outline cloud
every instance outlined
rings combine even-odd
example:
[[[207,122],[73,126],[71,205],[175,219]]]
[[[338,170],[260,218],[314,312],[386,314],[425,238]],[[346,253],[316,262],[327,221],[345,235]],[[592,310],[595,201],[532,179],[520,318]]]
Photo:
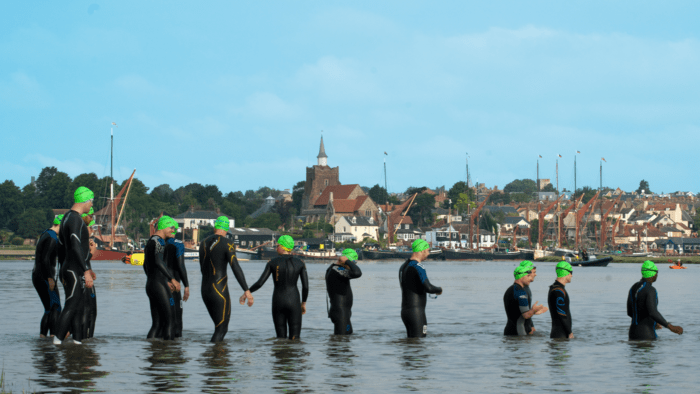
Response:
[[[242,108],[234,108],[232,112],[238,113],[249,116],[272,120],[291,120],[300,118],[304,113],[303,109],[296,105],[287,103],[275,94],[267,92],[258,92],[246,97],[245,104]]]
[[[13,108],[45,108],[49,106],[51,102],[50,96],[39,83],[36,79],[21,71],[12,73],[6,78],[0,79],[0,103]]]
[[[348,58],[339,58],[332,56],[324,56],[313,64],[307,64],[301,67],[294,78],[293,85],[304,90],[316,91],[322,98],[337,101],[353,101],[374,102],[381,101],[384,95],[379,87],[378,83],[369,66],[357,60]]]

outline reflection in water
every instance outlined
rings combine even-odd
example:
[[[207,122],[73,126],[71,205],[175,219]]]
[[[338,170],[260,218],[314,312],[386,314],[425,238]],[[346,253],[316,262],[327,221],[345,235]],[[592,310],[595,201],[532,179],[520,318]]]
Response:
[[[343,335],[330,335],[326,347],[326,357],[331,368],[335,372],[325,381],[333,387],[334,391],[349,391],[353,386],[353,380],[356,376],[354,363],[355,353],[351,350],[353,349],[352,340],[353,336]]]
[[[533,365],[533,357],[539,357],[539,355],[533,355],[531,341],[533,336],[503,336],[502,343],[505,355],[508,361],[503,368],[502,381],[502,387],[512,390],[526,391],[534,386],[533,382],[527,378],[527,374],[523,374],[523,370]]]
[[[152,392],[184,392],[187,386],[182,383],[187,379],[188,375],[182,372],[182,365],[188,361],[184,356],[181,343],[177,341],[149,340],[145,350],[149,356],[145,360],[151,364],[144,369],[142,374],[148,377],[147,381],[152,387]]]
[[[54,389],[62,387],[61,382],[57,379],[58,367],[58,355],[59,347],[54,345],[53,344],[51,339],[43,339],[33,341],[31,350],[33,355],[32,359],[38,374],[33,380],[40,383],[42,386]]]
[[[419,381],[428,380],[430,374],[429,369],[431,362],[431,355],[427,348],[427,339],[423,338],[404,338],[395,342],[395,345],[402,348],[403,353],[402,357],[403,361],[401,364],[402,368],[406,373],[402,375],[402,385],[399,387],[417,391],[421,391],[421,386],[416,386]]]
[[[76,345],[70,344],[59,346],[53,345],[51,341],[36,341],[32,348],[34,364],[40,373],[38,377],[33,379],[49,389],[67,389],[73,391],[101,391],[96,389],[96,379],[106,376],[108,372],[96,370],[96,367],[100,366],[99,357],[93,350],[91,345]],[[62,357],[63,363],[58,362]]]
[[[273,388],[280,391],[286,391],[306,390],[309,388],[301,385],[305,380],[305,367],[309,353],[305,352],[304,343],[300,341],[291,341],[284,339],[277,339],[274,343],[271,349],[274,357],[274,363],[272,367],[273,379],[277,381]]]
[[[548,365],[552,370],[552,374],[556,374],[558,376],[565,376],[567,373],[567,368],[569,365],[571,356],[570,353],[570,339],[552,339],[548,342],[550,359]]]
[[[229,345],[225,342],[218,342],[213,344],[202,353],[201,358],[203,359],[205,372],[201,374],[206,377],[204,383],[203,392],[212,393],[231,392],[230,388],[226,387],[226,383],[230,381],[236,381],[230,376],[232,372],[232,365],[230,361],[230,352]]]
[[[658,354],[656,350],[654,341],[628,341],[630,354],[628,359],[633,373],[634,386],[638,386],[635,391],[644,392],[652,392],[661,388],[653,383],[658,382],[658,378],[661,374],[658,369]]]

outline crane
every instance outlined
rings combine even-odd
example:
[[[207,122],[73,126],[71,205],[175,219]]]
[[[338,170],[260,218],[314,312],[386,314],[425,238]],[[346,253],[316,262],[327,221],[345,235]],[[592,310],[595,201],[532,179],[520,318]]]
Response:
[[[576,213],[575,232],[575,248],[578,249],[579,247],[580,222],[588,209],[594,202],[597,198],[600,192],[598,191],[591,199],[590,201],[585,204],[581,210]]]
[[[562,222],[567,216],[571,211],[571,210],[579,205],[583,197],[583,193],[579,198],[578,200],[574,200],[574,201],[571,206],[566,209],[562,213],[559,217],[558,222],[559,245],[560,247],[563,242],[563,238],[564,240],[565,236],[562,231]]]
[[[470,216],[469,227],[470,243],[469,247],[472,248],[471,242],[473,239],[473,229],[474,219],[477,218],[480,212],[486,204],[488,202],[489,198],[493,191],[489,192],[484,200],[476,209]],[[477,245],[477,252],[479,249],[479,227],[477,221],[477,241],[476,239]]]
[[[542,248],[543,242],[543,224],[544,218],[549,211],[558,203],[563,196],[563,194],[561,194],[554,202],[545,208],[545,210],[539,212],[538,221],[538,242],[540,245],[540,249],[544,249]]]
[[[601,218],[601,231],[598,250],[602,251],[605,244],[605,241],[607,229],[607,218],[611,212],[621,199],[622,194],[620,194],[614,201],[612,205],[605,213]],[[602,209],[602,204],[601,207]],[[614,238],[614,233],[613,236]]]

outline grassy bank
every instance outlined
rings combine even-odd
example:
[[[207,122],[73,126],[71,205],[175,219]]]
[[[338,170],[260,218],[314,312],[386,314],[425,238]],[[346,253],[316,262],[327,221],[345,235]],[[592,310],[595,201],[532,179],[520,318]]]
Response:
[[[612,263],[638,263],[640,264],[647,260],[650,260],[657,264],[668,264],[669,259],[675,262],[680,258],[683,264],[700,264],[700,256],[672,256],[650,257],[626,257],[612,256],[613,258]],[[535,261],[550,262],[557,262],[561,261],[561,257],[557,256],[548,256]],[[603,257],[602,255],[598,257]]]

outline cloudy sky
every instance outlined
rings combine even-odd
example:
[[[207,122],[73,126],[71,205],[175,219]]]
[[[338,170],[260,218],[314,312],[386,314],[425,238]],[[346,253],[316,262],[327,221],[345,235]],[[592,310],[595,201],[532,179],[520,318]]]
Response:
[[[389,191],[402,191],[411,186],[449,186],[466,178],[465,163],[468,154],[472,180],[501,187],[514,179],[535,178],[539,154],[541,178],[554,178],[559,153],[559,187],[571,189],[574,183],[574,153],[578,154],[578,185],[598,186],[601,156],[604,185],[633,191],[644,178],[654,192],[700,191],[700,178],[696,176],[700,135],[700,46],[699,1],[655,2],[637,1],[451,1],[431,2],[391,1],[337,1],[219,2],[150,1],[75,2],[31,1],[4,2],[0,9],[0,122],[3,153],[0,157],[0,180],[10,179],[22,187],[45,166],[55,166],[73,176],[86,172],[109,175],[109,139],[111,122],[115,122],[115,178],[123,180],[136,168],[138,177],[151,188],[166,182],[174,188],[193,182],[218,185],[223,192],[271,187],[284,190],[305,178],[305,167],[315,164],[322,130],[330,166],[340,166],[341,183],[383,184],[383,161],[386,155]]]

